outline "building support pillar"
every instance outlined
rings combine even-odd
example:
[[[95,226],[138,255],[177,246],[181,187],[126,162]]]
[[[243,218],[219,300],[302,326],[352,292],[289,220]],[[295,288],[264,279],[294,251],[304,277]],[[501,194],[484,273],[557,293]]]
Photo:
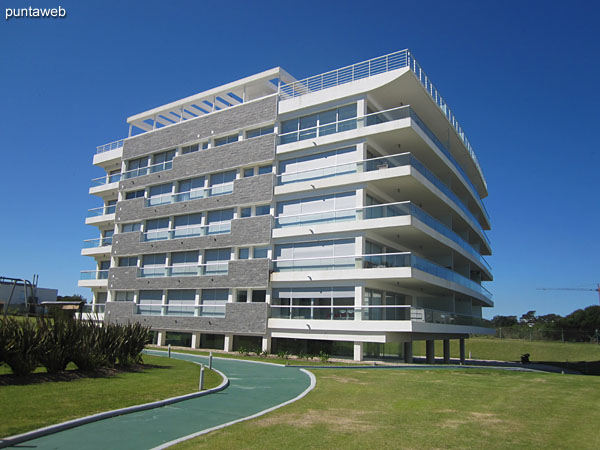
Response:
[[[201,338],[201,333],[192,333],[191,346],[191,348],[196,349],[200,348]]]
[[[459,340],[460,354],[460,364],[465,364],[465,340],[464,338],[460,338]]]
[[[271,353],[271,336],[263,336],[262,341],[262,351],[264,352]]]
[[[433,340],[426,340],[426,363],[429,364],[435,364],[435,345],[434,347],[435,341]]]
[[[160,346],[165,346],[166,344],[166,331],[162,330],[159,330],[158,333],[157,340],[157,344]]]
[[[363,361],[363,342],[356,342],[355,340],[354,345],[354,358],[352,358],[356,361]]]
[[[449,364],[450,362],[450,340],[448,339],[444,339],[443,342],[443,360],[444,364]]]
[[[233,349],[233,335],[231,334],[225,334],[224,341],[224,351],[229,352],[231,352]]]
[[[413,345],[412,341],[408,341],[410,342],[404,342],[403,344],[404,362],[407,363],[412,363],[413,361]]]

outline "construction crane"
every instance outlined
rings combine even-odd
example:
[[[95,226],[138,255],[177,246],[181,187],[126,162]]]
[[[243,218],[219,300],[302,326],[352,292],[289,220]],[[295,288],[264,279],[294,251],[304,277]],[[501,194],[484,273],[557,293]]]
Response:
[[[600,283],[599,285],[598,283],[597,288],[537,288],[537,290],[553,290],[574,291],[593,291],[598,292],[599,300],[599,304],[600,302]]]

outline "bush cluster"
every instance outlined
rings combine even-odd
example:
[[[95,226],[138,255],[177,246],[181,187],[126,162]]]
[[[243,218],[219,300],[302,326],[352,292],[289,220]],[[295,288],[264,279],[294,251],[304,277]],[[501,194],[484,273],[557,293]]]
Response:
[[[64,370],[71,361],[81,370],[91,371],[107,367],[113,367],[117,364],[125,367],[141,362],[141,352],[152,340],[150,329],[137,323],[124,325],[118,324],[101,325],[94,322],[69,319],[57,319],[17,320],[8,316],[0,322],[0,364],[7,363],[15,376],[27,376],[39,366],[45,367],[48,373],[55,373]]]

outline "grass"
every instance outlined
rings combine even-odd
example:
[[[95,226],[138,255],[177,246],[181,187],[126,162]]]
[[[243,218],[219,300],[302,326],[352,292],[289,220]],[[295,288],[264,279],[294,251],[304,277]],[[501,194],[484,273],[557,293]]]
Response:
[[[554,341],[534,341],[510,339],[484,338],[471,338],[465,340],[466,356],[471,352],[472,359],[480,359],[510,361],[520,361],[520,356],[525,353],[530,353],[530,361],[556,362],[593,361],[600,361],[600,345],[587,343],[565,343]],[[413,355],[425,355],[425,341],[416,341],[413,345]],[[459,345],[458,340],[451,340],[451,356],[459,358]],[[442,341],[435,341],[436,355],[441,357],[443,353]]]
[[[0,385],[0,436],[4,437],[77,418],[101,412],[154,401],[195,392],[198,388],[199,374],[199,366],[189,362],[161,357],[144,355],[143,360],[148,367],[138,371],[119,372],[114,375],[91,378],[79,378],[68,381],[54,381],[42,383]],[[206,369],[205,374],[205,388],[212,388],[220,384],[221,378],[217,373]],[[39,368],[37,373],[45,371]]]
[[[233,448],[280,449],[338,448],[351,449],[378,448],[427,449],[431,448],[492,449],[532,449],[563,448],[600,449],[600,436],[597,432],[597,424],[600,420],[600,378],[570,375],[527,373],[475,369],[463,370],[365,370],[322,369],[313,371],[317,378],[317,387],[302,400],[251,421],[241,423],[180,444],[176,449],[229,449]]]

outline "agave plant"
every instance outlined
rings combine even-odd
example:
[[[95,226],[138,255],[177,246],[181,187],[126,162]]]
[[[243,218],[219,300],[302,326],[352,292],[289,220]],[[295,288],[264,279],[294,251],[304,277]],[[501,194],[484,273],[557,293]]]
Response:
[[[36,324],[31,320],[27,320],[18,322],[12,318],[5,318],[2,323],[4,346],[4,360],[11,369],[14,374],[18,376],[25,376],[34,371],[38,364],[38,354],[39,342]]]

